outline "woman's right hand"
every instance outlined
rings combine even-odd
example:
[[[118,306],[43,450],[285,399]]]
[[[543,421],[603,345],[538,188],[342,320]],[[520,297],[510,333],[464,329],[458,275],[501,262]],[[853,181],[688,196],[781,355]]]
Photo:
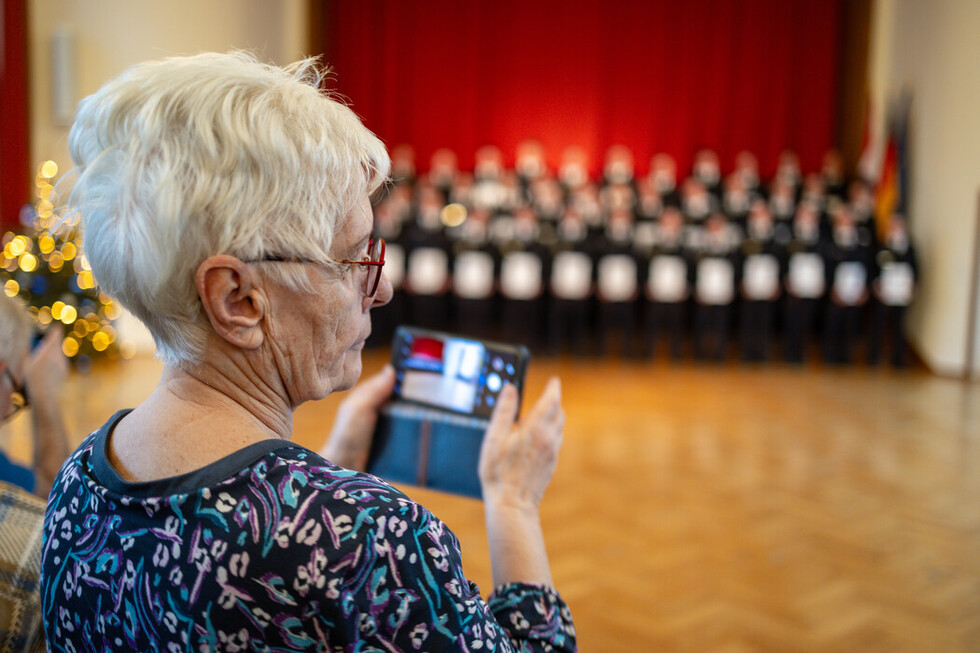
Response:
[[[517,421],[518,395],[514,386],[506,385],[501,393],[491,418],[481,451],[479,473],[485,501],[523,509],[537,509],[556,467],[559,450],[562,444],[565,415],[561,405],[561,388],[559,378],[553,377],[549,381],[543,393],[524,419]]]

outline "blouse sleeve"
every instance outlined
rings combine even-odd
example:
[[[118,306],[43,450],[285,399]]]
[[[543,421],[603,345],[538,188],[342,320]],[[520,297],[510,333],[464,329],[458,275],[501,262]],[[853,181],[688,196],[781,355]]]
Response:
[[[574,630],[568,608],[553,589],[520,583],[500,588],[491,597],[492,606],[482,599],[479,588],[464,576],[458,539],[444,523],[419,505],[400,497],[386,508],[353,518],[346,542],[350,555],[332,569],[341,575],[321,585],[325,591],[321,605],[336,606],[341,614],[333,614],[331,644],[376,646],[382,650],[419,651],[459,649],[501,652],[576,651]]]
[[[554,588],[526,583],[513,583],[496,588],[488,599],[489,608],[497,621],[506,632],[518,651],[563,651],[572,652],[577,650],[576,637],[570,610]]]

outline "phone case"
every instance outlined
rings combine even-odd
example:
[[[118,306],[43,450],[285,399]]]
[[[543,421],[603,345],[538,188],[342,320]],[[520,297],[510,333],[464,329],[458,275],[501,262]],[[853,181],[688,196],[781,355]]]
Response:
[[[488,423],[486,419],[461,415],[396,400],[384,406],[380,413],[368,466],[368,472],[389,480],[473,497],[482,498],[482,493],[477,471],[481,446]]]
[[[478,465],[482,443],[489,421],[487,417],[460,413],[437,407],[420,405],[409,400],[393,399],[380,410],[367,468],[368,472],[388,480],[482,499],[482,492],[478,475]],[[513,378],[508,380],[522,387],[525,366],[521,366]],[[414,334],[433,334],[449,338],[453,335],[413,329]],[[529,354],[525,348],[511,347],[516,352],[521,352],[525,365]]]

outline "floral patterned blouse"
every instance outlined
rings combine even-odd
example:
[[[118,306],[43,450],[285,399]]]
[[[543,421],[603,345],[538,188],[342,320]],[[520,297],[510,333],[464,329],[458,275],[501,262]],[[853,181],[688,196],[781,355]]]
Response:
[[[86,439],[65,464],[50,496],[44,524],[41,595],[45,631],[50,651],[575,651],[575,634],[569,610],[553,588],[517,583],[497,588],[485,603],[477,587],[463,576],[458,538],[436,516],[378,478],[338,467],[303,447],[278,440],[259,442],[193,473],[151,482],[127,483],[112,469],[105,455],[109,432],[127,412],[122,410]]]

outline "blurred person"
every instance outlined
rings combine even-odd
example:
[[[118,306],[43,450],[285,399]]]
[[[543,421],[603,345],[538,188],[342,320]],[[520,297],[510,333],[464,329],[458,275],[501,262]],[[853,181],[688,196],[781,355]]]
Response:
[[[448,195],[448,203],[452,203],[461,204],[470,208],[473,204],[476,183],[472,174],[460,172],[455,177],[451,188]]]
[[[437,328],[445,325],[444,320],[451,307],[449,295],[451,284],[451,247],[442,220],[442,212],[446,204],[441,191],[433,185],[420,183],[416,190],[416,220],[405,228],[403,239],[405,258],[405,272],[404,285],[408,300],[408,314],[413,323],[426,328]]]
[[[533,140],[525,140],[518,145],[515,160],[515,171],[524,186],[528,187],[535,181],[547,175],[548,171],[544,147],[540,142]]]
[[[58,401],[58,395],[68,371],[67,361],[61,349],[61,332],[52,327],[35,349],[31,351],[34,323],[19,300],[0,294],[0,401],[4,423],[24,408],[30,412],[34,464],[30,468],[15,464],[0,452],[0,597],[0,651],[43,651],[45,646],[42,628],[39,591],[40,559],[45,503],[54,478],[68,453],[67,438]]]
[[[589,339],[591,331],[592,306],[595,289],[594,277],[595,255],[594,239],[588,238],[588,230],[583,219],[573,208],[569,207],[557,225],[557,237],[551,255],[551,267],[548,287],[550,298],[548,309],[548,348],[554,353],[564,352],[567,344],[574,355],[581,356],[589,353]]]
[[[533,209],[524,206],[517,209],[507,230],[501,231],[496,243],[499,266],[499,294],[501,337],[508,341],[524,344],[533,349],[538,348],[545,337],[545,292],[549,261],[548,247],[540,241],[541,229]]]
[[[724,193],[721,205],[722,210],[730,221],[735,225],[744,228],[755,194],[746,187],[740,176],[732,174],[725,178],[724,187]]]
[[[648,177],[667,205],[679,206],[680,200],[677,185],[677,174],[676,161],[667,153],[658,153],[652,157]]]
[[[599,194],[600,204],[603,210],[603,214],[607,216],[614,212],[627,211],[632,212],[636,204],[636,193],[631,183],[617,182],[610,182],[601,189]]]
[[[690,254],[685,245],[683,216],[676,207],[668,206],[659,219],[649,244],[641,242],[639,251],[642,262],[644,294],[646,299],[646,309],[644,313],[644,334],[643,355],[649,357],[654,353],[656,341],[661,338],[666,339],[671,357],[676,360],[683,358],[687,307],[693,273]]]
[[[819,216],[812,206],[802,202],[797,207],[791,230],[780,233],[777,225],[777,243],[780,247],[782,263],[782,275],[784,290],[782,329],[784,361],[792,363],[804,363],[808,341],[815,329],[820,304],[824,297],[826,286],[826,265],[825,258],[827,245],[820,228]]]
[[[469,212],[462,224],[446,231],[451,241],[453,265],[452,292],[456,325],[461,333],[486,339],[494,338],[496,322],[496,281],[499,264],[496,250],[490,242],[488,224],[490,219],[488,210],[478,208]]]
[[[780,266],[773,222],[766,201],[757,197],[753,202],[747,220],[745,238],[740,247],[739,276],[740,303],[739,310],[739,339],[742,361],[763,361],[769,359],[777,302],[781,294]]]
[[[802,181],[802,174],[798,155],[793,151],[789,149],[785,149],[779,155],[777,162],[777,167],[772,186],[781,184],[789,186],[792,190],[794,201],[798,194]]]
[[[736,289],[736,264],[738,240],[725,216],[720,213],[714,213],[708,218],[696,243],[694,257],[694,287],[695,357],[700,360],[722,361],[726,357]]]
[[[451,190],[459,173],[458,158],[455,152],[449,148],[439,148],[433,152],[430,161],[430,167],[427,177],[428,182],[434,187],[441,192],[443,201],[447,201]]]
[[[402,144],[393,148],[391,155],[391,179],[394,184],[403,184],[414,185],[416,177],[415,150],[408,144]]]
[[[610,214],[602,237],[597,240],[595,247],[596,269],[597,328],[598,354],[606,354],[612,342],[618,335],[620,350],[623,357],[633,356],[633,350],[637,300],[640,296],[639,265],[634,253],[633,230],[633,217],[631,211],[625,208],[618,208]]]
[[[591,182],[586,182],[577,188],[571,193],[567,204],[582,218],[588,230],[590,237],[598,237],[603,227],[603,215],[600,200],[600,194],[597,185]]]
[[[873,295],[872,325],[868,347],[868,362],[876,366],[886,345],[891,347],[890,363],[896,368],[906,367],[908,346],[904,333],[904,319],[907,308],[915,297],[918,278],[918,267],[916,251],[910,239],[904,214],[896,213],[891,216],[885,238],[876,254],[873,265],[872,287]]]
[[[769,196],[769,210],[773,219],[777,222],[788,222],[794,219],[797,204],[795,196],[795,190],[792,185],[783,181],[777,181],[773,186]]]
[[[55,327],[50,328],[35,350],[31,351],[33,323],[25,308],[19,301],[4,295],[0,299],[0,364],[0,403],[4,422],[26,407],[30,414],[33,450],[33,462],[30,468],[12,462],[0,452],[0,481],[15,485],[46,499],[53,481],[68,453],[68,440],[59,403],[59,394],[68,370],[67,360],[61,349],[62,333]]]
[[[758,194],[761,189],[761,181],[758,166],[758,161],[755,155],[751,151],[743,150],[736,155],[735,162],[735,167],[732,174],[738,178],[743,188],[748,192],[752,194]]]
[[[804,179],[803,186],[800,196],[800,202],[805,202],[811,205],[818,213],[822,215],[827,211],[828,207],[827,194],[823,179],[818,173],[810,173]],[[832,195],[835,201],[839,201],[836,195]]]
[[[696,153],[692,169],[692,177],[700,182],[708,193],[717,201],[721,199],[722,193],[722,175],[719,160],[717,154],[713,150],[705,148],[700,150]]]
[[[634,176],[634,160],[632,152],[627,146],[621,145],[614,145],[609,147],[606,153],[603,169],[603,180],[604,184],[632,184]]]
[[[542,223],[555,224],[562,218],[565,208],[563,193],[560,185],[556,179],[552,177],[543,176],[534,180],[530,185],[530,201],[533,209]]]
[[[370,194],[384,181],[390,166],[383,146],[346,107],[319,90],[324,75],[311,59],[283,68],[264,65],[245,53],[183,57],[135,65],[81,102],[69,139],[77,176],[69,207],[81,213],[86,254],[103,289],[149,326],[165,368],[157,387],[139,407],[120,411],[81,444],[61,470],[49,499],[42,557],[42,603],[49,650],[575,650],[571,615],[553,587],[538,514],[542,497],[556,464],[563,426],[559,381],[554,378],[523,420],[517,421],[517,393],[506,387],[491,419],[479,464],[495,590],[486,602],[463,573],[457,537],[436,516],[385,482],[363,472],[379,407],[393,391],[394,374],[390,367],[355,387],[339,409],[333,430],[320,455],[290,442],[297,406],[353,387],[361,371],[361,348],[371,328],[370,310],[388,302],[392,288],[383,273],[385,242],[371,236]]]
[[[637,200],[635,210],[636,217],[640,221],[655,221],[662,215],[665,205],[664,200],[657,186],[651,181],[649,177],[644,177],[638,181]]]
[[[694,177],[689,177],[683,184],[681,192],[681,209],[687,224],[701,224],[711,215],[717,211],[719,207],[717,198],[709,192],[701,181]]]
[[[832,239],[828,242],[825,255],[827,282],[829,289],[829,300],[826,307],[824,330],[824,360],[829,363],[840,364],[853,362],[853,349],[858,340],[862,324],[863,308],[868,300],[869,274],[871,255],[869,248],[861,243],[859,234],[848,206],[840,203],[833,217]]]
[[[875,198],[870,186],[862,180],[854,180],[848,187],[848,197],[847,204],[851,218],[857,231],[859,244],[865,248],[874,248],[878,246],[878,235],[877,222],[875,214]]]
[[[473,175],[476,181],[491,180],[500,180],[503,175],[505,169],[503,155],[500,149],[492,145],[486,145],[481,147],[476,151],[475,156],[474,172]]]
[[[843,199],[845,195],[846,181],[844,170],[844,162],[841,153],[835,149],[830,149],[824,154],[820,174],[827,194]]]
[[[588,153],[582,148],[577,146],[569,146],[562,152],[558,175],[560,181],[568,193],[575,192],[590,181]]]

